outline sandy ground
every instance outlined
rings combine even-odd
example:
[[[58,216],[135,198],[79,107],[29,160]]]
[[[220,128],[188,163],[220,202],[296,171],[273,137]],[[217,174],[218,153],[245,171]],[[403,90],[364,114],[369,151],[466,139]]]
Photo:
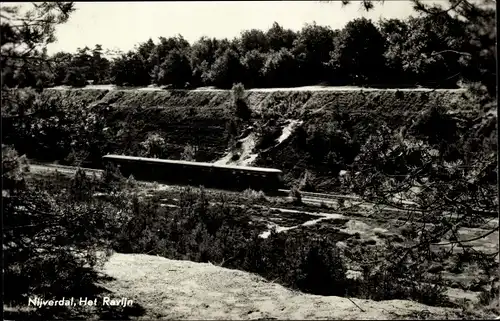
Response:
[[[275,147],[277,146],[289,138],[294,131],[296,127],[302,124],[303,122],[304,121],[292,120],[288,120],[288,124],[283,128],[281,136],[277,139],[277,144]]]
[[[291,291],[277,284],[266,281],[261,277],[240,271],[223,268],[207,263],[196,263],[188,261],[177,261],[155,256],[139,254],[114,254],[104,266],[102,272],[115,279],[105,284],[105,287],[113,292],[113,297],[119,298],[126,297],[145,308],[145,314],[139,319],[252,319],[267,318],[292,319],[401,319],[425,311],[438,318],[452,317],[454,310],[442,308],[430,307],[410,301],[398,300],[376,302],[367,300],[317,296]]]
[[[232,158],[234,153],[231,151],[222,158],[213,163],[219,165],[249,166],[251,166],[258,156],[258,153],[254,153],[254,149],[256,144],[256,138],[254,133],[250,133],[246,136],[238,141],[241,142],[241,148],[240,153],[238,158],[234,160]]]
[[[234,151],[228,152],[225,156],[218,160],[213,163],[220,165],[251,166],[255,161],[259,155],[259,153],[255,151],[256,142],[257,138],[255,133],[250,132],[247,136],[239,140],[241,147],[239,152],[239,156],[237,159],[233,160]],[[282,143],[289,138],[297,126],[303,123],[302,121],[294,120],[288,120],[286,125],[284,125],[282,129],[282,133],[276,141],[275,147]]]

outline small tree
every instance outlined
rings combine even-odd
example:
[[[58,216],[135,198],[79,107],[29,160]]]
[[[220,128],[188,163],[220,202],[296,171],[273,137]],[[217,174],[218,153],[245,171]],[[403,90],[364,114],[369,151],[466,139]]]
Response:
[[[252,113],[245,96],[245,89],[243,85],[244,84],[239,83],[232,86],[232,97],[235,110],[235,113],[236,117],[241,118],[241,119],[246,121],[246,120],[250,119]]]
[[[152,134],[143,142],[141,144],[142,148],[143,146],[145,156],[148,157],[158,158],[162,157],[164,151],[166,147],[166,144],[165,139],[158,134]]]
[[[290,196],[292,199],[293,203],[298,205],[302,204],[302,196],[300,191],[298,187],[297,186],[293,186],[290,191]]]
[[[181,155],[181,160],[190,161],[196,161],[196,151],[197,153],[196,147],[193,146],[188,144],[188,145],[185,146],[183,151]]]

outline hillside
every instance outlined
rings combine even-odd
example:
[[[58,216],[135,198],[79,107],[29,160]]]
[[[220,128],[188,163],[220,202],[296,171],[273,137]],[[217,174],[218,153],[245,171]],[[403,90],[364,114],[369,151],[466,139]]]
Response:
[[[244,93],[245,102],[252,112],[251,118],[245,121],[235,117],[231,90],[216,90],[208,88],[190,91],[184,90],[159,90],[152,88],[122,89],[114,90],[99,88],[97,89],[49,89],[35,96],[42,109],[53,108],[60,119],[74,113],[68,123],[81,122],[79,132],[72,133],[78,138],[87,136],[96,142],[66,143],[68,148],[59,147],[60,153],[54,152],[54,148],[39,148],[41,142],[28,137],[16,148],[32,158],[58,162],[69,165],[82,164],[88,167],[101,167],[100,159],[103,154],[109,153],[150,156],[144,146],[153,144],[154,139],[161,139],[155,156],[163,158],[179,159],[187,145],[194,147],[196,161],[273,167],[283,170],[288,184],[292,184],[307,173],[317,190],[330,190],[335,187],[338,173],[347,169],[369,137],[385,127],[394,132],[406,131],[422,113],[436,107],[445,109],[454,122],[458,119],[460,130],[466,130],[478,122],[487,122],[488,134],[492,131],[491,123],[464,90],[442,90],[416,89],[396,90],[364,89],[349,87],[312,87],[281,89],[252,89]],[[42,131],[56,135],[59,139],[69,135],[61,132],[60,126]],[[14,126],[13,137],[27,135]],[[101,125],[90,130],[89,119]],[[54,144],[54,139],[46,134],[50,144]],[[42,119],[52,115],[42,115],[38,112]],[[10,136],[6,135],[5,140],[9,142]],[[437,128],[437,132],[447,129]]]

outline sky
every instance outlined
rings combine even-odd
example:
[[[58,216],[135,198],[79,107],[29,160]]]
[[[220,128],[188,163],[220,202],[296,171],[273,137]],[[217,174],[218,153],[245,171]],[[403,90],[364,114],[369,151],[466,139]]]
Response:
[[[410,2],[402,0],[386,1],[382,4],[377,4],[374,9],[367,13],[361,8],[360,3],[355,1],[343,7],[340,1],[241,1],[221,2],[217,1],[155,2],[76,2],[76,10],[67,23],[57,27],[56,32],[57,41],[48,47],[49,54],[60,51],[75,52],[77,48],[92,47],[96,44],[101,44],[104,49],[127,51],[133,49],[138,43],[146,41],[150,38],[156,43],[159,37],[170,37],[180,34],[191,43],[203,36],[232,39],[240,34],[242,30],[255,29],[268,30],[276,20],[281,26],[294,30],[300,30],[307,22],[339,29],[352,19],[363,17],[376,21],[380,18],[405,18],[414,13]]]

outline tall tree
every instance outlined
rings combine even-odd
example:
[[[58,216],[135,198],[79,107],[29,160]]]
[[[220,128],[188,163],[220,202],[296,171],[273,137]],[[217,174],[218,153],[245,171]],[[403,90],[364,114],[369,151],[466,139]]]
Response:
[[[94,84],[101,84],[108,80],[109,76],[109,72],[110,62],[103,56],[102,47],[100,44],[96,44],[93,50],[92,49],[91,67],[93,71],[94,79]]]
[[[216,54],[218,57],[212,65],[210,69],[209,77],[211,84],[220,88],[230,89],[235,83],[243,82],[244,74],[245,70],[240,60],[238,53],[234,50],[230,48],[230,44],[231,43],[227,42],[227,48],[222,54],[218,55],[221,49],[221,48],[218,49]]]
[[[157,78],[157,83],[163,85],[171,85],[175,88],[187,88],[191,81],[192,71],[189,59],[185,52],[176,49],[170,51],[165,58],[163,62],[159,67],[159,72]]]
[[[406,61],[403,56],[403,53],[406,48],[405,45],[410,26],[408,24],[405,20],[395,19],[384,19],[379,21],[380,31],[385,41],[386,46],[384,55],[386,63],[386,66],[384,83],[389,86],[405,86],[410,84],[410,81],[404,71]]]
[[[211,66],[214,62],[216,58],[216,53],[219,47],[220,41],[214,38],[211,39],[206,37],[202,37],[192,45],[190,59],[193,72],[193,79],[194,85],[208,85],[208,77],[210,70]]]
[[[137,48],[137,52],[144,65],[148,72],[148,74],[152,74],[153,69],[155,65],[155,59],[153,55],[155,50],[156,46],[152,39],[151,38],[147,41],[139,44]]]
[[[476,257],[477,263],[485,267],[488,282],[494,290],[499,275],[493,275],[490,270],[498,253],[498,249],[490,253],[482,253],[475,250],[471,243],[487,238],[498,231],[498,223],[488,224],[493,216],[498,216],[498,199],[497,118],[496,114],[481,113],[475,120],[461,121],[449,113],[444,106],[436,106],[425,111],[410,121],[406,129],[396,133],[387,128],[379,128],[377,135],[372,135],[362,148],[353,167],[350,185],[360,195],[376,203],[402,208],[407,214],[407,224],[412,232],[411,244],[392,248],[382,260],[370,263],[372,268],[376,265],[404,278],[406,273],[424,272],[430,261],[454,254],[454,249]],[[432,29],[425,19],[459,25],[464,23],[468,42],[461,51],[450,49],[432,49],[432,54],[422,53],[424,60],[439,57],[440,61],[432,62],[436,68],[444,68],[450,54],[463,65],[462,78],[470,82],[470,89],[478,89],[472,84],[477,81],[482,91],[472,91],[480,94],[482,107],[496,108],[496,88],[492,83],[497,70],[493,61],[497,50],[492,44],[497,32],[494,26],[494,9],[489,7],[490,1],[449,0],[445,3],[431,4],[413,0],[417,12],[421,13],[424,20],[415,20],[416,24],[422,23]],[[481,232],[473,237],[466,237],[460,232],[467,227],[479,227]],[[409,198],[415,203],[409,208],[404,206],[397,195]],[[364,0],[369,9],[375,2]],[[438,24],[437,29],[443,28],[445,33],[448,26]],[[498,301],[498,282],[495,295]],[[436,248],[447,252],[437,253]],[[424,35],[419,37],[425,43]]]
[[[457,83],[458,77],[463,66],[459,63],[460,56],[453,53],[462,51],[466,42],[465,26],[463,22],[455,19],[447,15],[437,15],[435,16],[426,16],[408,19],[408,31],[406,35],[401,54],[404,61],[403,69],[420,85],[427,86],[435,86],[437,85],[449,88]]]
[[[54,85],[62,85],[66,77],[67,71],[69,70],[73,56],[72,54],[63,52],[58,52],[51,57],[53,67],[54,79]]]
[[[153,49],[151,56],[151,63],[154,64],[153,70],[151,72],[151,78],[153,83],[159,83],[159,74],[161,70],[160,66],[163,64],[170,52],[176,50],[183,53],[187,56],[191,55],[190,54],[190,45],[181,35],[177,35],[179,36],[168,38],[160,37],[158,45]]]
[[[150,84],[150,75],[147,68],[146,64],[136,52],[130,51],[129,52],[120,56],[113,61],[110,68],[110,76],[114,84],[121,86],[121,85],[138,86],[144,86]]]
[[[0,8],[0,14],[1,20],[0,24],[1,34],[0,41],[1,47],[0,56],[0,60],[2,79],[2,87],[15,84],[15,78],[34,78],[27,85],[34,85],[33,82],[43,79],[43,72],[49,67],[46,52],[46,46],[55,41],[55,25],[66,22],[69,17],[70,13],[74,11],[74,7],[72,2],[43,2],[39,3],[27,4],[23,6],[12,4],[3,4]]]
[[[262,73],[266,84],[269,87],[289,87],[297,85],[298,64],[293,54],[287,49],[283,48],[279,51],[273,51],[269,53],[262,69]]]
[[[460,72],[460,78],[470,84],[478,84],[478,89],[491,98],[496,97],[496,13],[496,0],[449,0],[438,3],[430,3],[419,0],[410,0],[413,2],[415,11],[428,19],[436,19],[434,27],[439,28],[439,23],[443,18],[448,21],[453,21],[457,24],[462,23],[465,27],[465,37],[467,41],[463,50],[446,49],[433,52],[431,58],[437,57],[454,56],[463,67]],[[384,0],[361,0],[361,6],[368,10],[372,9],[376,5],[384,4]],[[351,0],[342,0],[343,4],[349,4]]]
[[[256,29],[252,29],[250,30],[246,30],[242,32],[239,38],[237,38],[238,48],[240,55],[244,56],[248,52],[252,50],[257,50],[261,52],[267,52],[269,49],[269,44],[268,39],[263,31]]]
[[[267,59],[267,55],[257,50],[253,50],[246,53],[244,57],[242,57],[242,63],[245,69],[245,76],[244,83],[247,88],[251,88],[258,87],[263,85],[263,68]]]

